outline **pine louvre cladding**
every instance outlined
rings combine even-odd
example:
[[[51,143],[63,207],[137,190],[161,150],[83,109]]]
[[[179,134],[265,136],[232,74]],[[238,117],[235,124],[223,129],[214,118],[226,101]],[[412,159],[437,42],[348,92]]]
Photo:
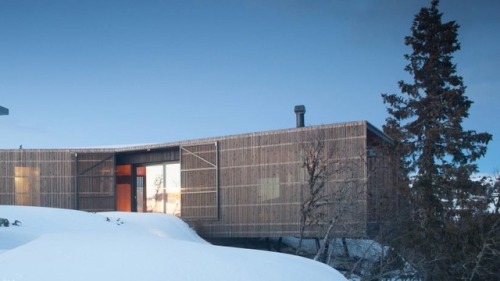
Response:
[[[22,149],[0,150],[0,204],[24,204],[94,211],[116,210],[116,187],[115,166],[120,165],[144,165],[180,161],[181,171],[181,217],[203,235],[210,237],[274,237],[299,235],[300,207],[307,184],[307,178],[302,163],[303,147],[320,134],[328,148],[332,150],[337,170],[326,187],[332,194],[343,186],[361,188],[362,192],[350,205],[350,209],[340,222],[348,228],[348,232],[339,227],[337,234],[349,237],[365,237],[369,235],[368,226],[374,230],[395,208],[395,203],[385,204],[386,197],[394,198],[394,172],[389,159],[378,143],[390,143],[386,136],[367,122],[362,121],[288,129],[162,144],[104,149]],[[329,216],[336,205],[331,205],[324,210]],[[315,236],[315,229],[309,229],[305,235]],[[23,181],[35,183],[28,190]]]

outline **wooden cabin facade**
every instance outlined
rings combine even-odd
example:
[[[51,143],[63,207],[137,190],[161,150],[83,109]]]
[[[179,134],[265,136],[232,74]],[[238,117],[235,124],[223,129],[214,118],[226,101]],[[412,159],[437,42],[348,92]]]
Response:
[[[249,237],[278,237],[299,235],[301,205],[307,198],[307,173],[303,165],[304,149],[318,139],[323,142],[331,160],[332,173],[326,186],[326,192],[335,195],[324,202],[322,209],[324,217],[333,216],[342,208],[338,230],[339,235],[351,237],[368,237],[395,207],[394,172],[390,164],[390,158],[383,148],[392,141],[367,121],[314,126],[154,145],[100,149],[30,149],[0,150],[0,204],[41,206],[74,209],[97,212],[104,211],[160,212],[178,215],[204,236],[222,238]],[[312,227],[306,230],[306,235],[314,235],[316,230]]]

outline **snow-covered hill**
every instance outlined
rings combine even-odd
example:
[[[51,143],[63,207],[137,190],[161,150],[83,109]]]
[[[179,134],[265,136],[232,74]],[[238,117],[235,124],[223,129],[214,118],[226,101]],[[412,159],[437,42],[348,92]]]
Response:
[[[257,280],[261,281],[272,280],[300,281],[307,280],[346,280],[339,272],[321,263],[295,256],[269,252],[216,246],[210,244],[202,239],[179,218],[163,214],[110,212],[94,214],[79,211],[49,208],[12,206],[0,206],[0,218],[7,218],[11,223],[17,220],[22,223],[18,226],[0,227],[0,280],[18,281],[25,280],[50,281],[65,280],[149,280],[218,280]]]

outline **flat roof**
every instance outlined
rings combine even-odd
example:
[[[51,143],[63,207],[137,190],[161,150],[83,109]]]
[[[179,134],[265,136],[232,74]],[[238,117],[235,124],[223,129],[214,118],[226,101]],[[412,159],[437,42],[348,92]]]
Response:
[[[9,110],[7,108],[0,106],[0,115],[7,115],[9,114]]]
[[[367,131],[371,132],[383,140],[389,143],[393,143],[393,140],[382,131],[367,121],[355,121],[351,122],[348,122],[320,125],[307,126],[299,128],[295,127],[284,129],[257,132],[204,138],[162,143],[116,145],[91,147],[57,148],[49,148],[27,149],[24,150],[37,151],[43,151],[47,150],[58,151],[64,151],[76,153],[82,152],[109,153],[122,153],[133,152],[143,150],[154,150],[177,147],[188,145],[206,144],[229,139],[254,136],[261,136],[279,133],[289,131],[304,131],[313,130],[321,128],[332,128],[346,126],[364,126]],[[18,150],[16,149],[0,149],[0,151],[7,150]]]

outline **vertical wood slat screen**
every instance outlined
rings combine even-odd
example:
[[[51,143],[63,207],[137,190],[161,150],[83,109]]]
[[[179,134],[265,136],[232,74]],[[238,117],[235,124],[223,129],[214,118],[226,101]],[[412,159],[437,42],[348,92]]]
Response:
[[[180,147],[181,154],[181,217],[184,219],[218,219],[218,163],[217,142],[213,143],[182,146]]]
[[[114,174],[114,170],[115,162],[113,153],[79,153],[77,156],[77,172],[76,176],[77,204],[77,209],[88,211],[115,211]]]
[[[15,150],[0,150],[0,204],[15,205],[24,205],[39,206],[61,208],[74,208],[75,204],[75,196],[73,180],[74,163],[73,154],[66,150],[35,150],[17,149]]]

